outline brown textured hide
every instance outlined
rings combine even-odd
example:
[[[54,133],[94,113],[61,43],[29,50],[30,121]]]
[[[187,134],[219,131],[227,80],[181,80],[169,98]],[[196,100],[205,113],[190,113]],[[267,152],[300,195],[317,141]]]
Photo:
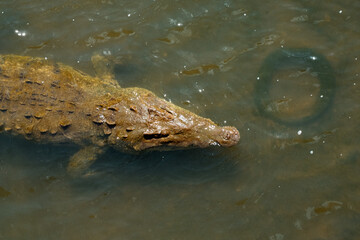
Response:
[[[53,64],[44,59],[11,55],[0,55],[0,131],[21,135],[30,140],[58,143],[71,142],[84,146],[92,145],[101,146],[111,146],[120,150],[133,150],[156,149],[163,150],[190,147],[206,147],[211,145],[232,146],[239,141],[240,135],[235,127],[220,127],[210,120],[199,116],[164,100],[147,90],[140,88],[122,88],[113,80],[104,80],[90,76],[63,64]]]

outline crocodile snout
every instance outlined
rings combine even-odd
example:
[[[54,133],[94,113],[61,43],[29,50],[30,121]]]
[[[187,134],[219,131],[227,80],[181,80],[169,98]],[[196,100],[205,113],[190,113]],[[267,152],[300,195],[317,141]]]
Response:
[[[221,146],[228,147],[235,145],[239,142],[240,138],[240,134],[238,130],[234,127],[226,126],[220,128],[218,133],[215,139],[214,139],[217,143],[221,145]]]

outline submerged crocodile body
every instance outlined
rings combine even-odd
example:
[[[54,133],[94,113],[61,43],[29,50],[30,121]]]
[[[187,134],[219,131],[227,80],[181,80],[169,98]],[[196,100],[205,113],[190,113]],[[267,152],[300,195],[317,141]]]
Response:
[[[201,117],[189,111],[179,107],[158,97],[153,93],[143,88],[121,88],[116,81],[108,77],[92,77],[73,68],[59,63],[54,64],[44,59],[23,56],[9,55],[0,55],[0,132],[7,132],[17,135],[23,135],[26,139],[44,142],[63,143],[72,142],[83,147],[71,158],[69,169],[84,168],[90,165],[107,146],[113,147],[121,151],[139,151],[147,149],[162,150],[191,147],[206,147],[211,145],[228,146],[234,145],[239,141],[240,135],[235,127],[220,127],[209,119]]]

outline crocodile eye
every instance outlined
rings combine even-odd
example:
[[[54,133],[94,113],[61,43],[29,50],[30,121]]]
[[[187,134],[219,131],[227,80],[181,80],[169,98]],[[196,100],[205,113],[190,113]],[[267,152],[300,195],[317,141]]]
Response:
[[[153,139],[157,139],[164,138],[169,136],[169,134],[156,134],[152,133],[150,134],[146,134],[142,135],[144,136],[144,139],[149,140]]]

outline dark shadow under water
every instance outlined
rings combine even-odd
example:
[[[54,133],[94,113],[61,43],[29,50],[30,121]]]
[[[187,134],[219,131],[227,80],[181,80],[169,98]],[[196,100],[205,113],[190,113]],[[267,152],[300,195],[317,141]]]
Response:
[[[0,138],[0,144],[3,148],[0,152],[0,160],[3,165],[22,171],[28,172],[30,178],[35,175],[53,176],[56,178],[64,178],[79,183],[83,181],[95,183],[107,179],[111,181],[116,181],[123,180],[148,184],[177,184],[194,185],[214,181],[219,181],[224,180],[239,173],[241,170],[238,165],[238,153],[231,149],[219,149],[215,148],[183,150],[167,152],[147,152],[136,154],[126,154],[110,149],[97,160],[90,168],[87,174],[77,177],[72,177],[66,172],[66,168],[69,158],[77,151],[78,147],[70,144],[64,145],[40,144],[28,141],[18,137],[2,135]]]

